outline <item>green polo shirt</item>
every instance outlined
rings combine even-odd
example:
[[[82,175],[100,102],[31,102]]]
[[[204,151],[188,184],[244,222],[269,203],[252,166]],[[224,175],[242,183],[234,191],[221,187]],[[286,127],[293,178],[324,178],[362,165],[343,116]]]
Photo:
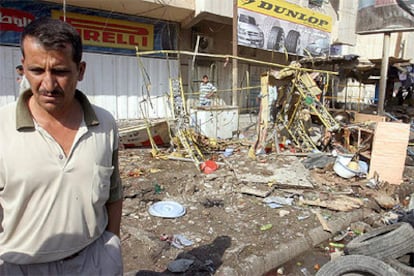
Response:
[[[1,223],[0,236],[0,259],[11,263],[24,264],[49,262],[62,259],[79,251],[97,239],[106,228],[108,220],[105,204],[122,198],[122,189],[118,167],[118,135],[116,121],[108,111],[90,104],[86,96],[77,90],[75,96],[82,106],[84,116],[69,154],[65,156],[64,151],[51,135],[34,122],[26,103],[28,98],[32,95],[30,89],[20,96],[17,102],[0,108],[0,219]]]

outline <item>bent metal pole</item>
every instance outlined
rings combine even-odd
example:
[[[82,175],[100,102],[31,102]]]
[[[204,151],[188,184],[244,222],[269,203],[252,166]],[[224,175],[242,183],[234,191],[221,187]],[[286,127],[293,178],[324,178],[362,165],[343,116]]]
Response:
[[[379,86],[379,90],[378,107],[377,109],[378,115],[384,115],[384,105],[386,89],[389,60],[389,54],[390,36],[390,32],[385,32],[384,34],[383,49],[383,53],[381,67],[381,73]]]

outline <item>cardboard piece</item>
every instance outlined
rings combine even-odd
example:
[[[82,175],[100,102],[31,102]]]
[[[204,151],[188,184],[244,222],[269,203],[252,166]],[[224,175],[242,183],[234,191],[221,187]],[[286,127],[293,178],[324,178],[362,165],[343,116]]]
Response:
[[[377,122],[372,146],[369,172],[368,177],[372,178],[377,171],[380,181],[386,181],[392,184],[401,184],[405,163],[410,131],[410,127],[409,124],[394,122]]]

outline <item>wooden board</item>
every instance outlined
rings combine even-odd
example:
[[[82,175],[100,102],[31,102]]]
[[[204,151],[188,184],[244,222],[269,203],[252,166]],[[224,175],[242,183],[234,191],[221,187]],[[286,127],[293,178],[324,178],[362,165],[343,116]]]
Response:
[[[150,147],[151,145],[148,135],[147,127],[145,122],[141,122],[141,124],[129,127],[121,128],[119,130],[120,142],[123,146],[127,148],[134,147]],[[170,141],[169,126],[168,122],[165,120],[160,121],[155,121],[149,122],[149,126],[151,135],[156,145],[162,146],[164,145],[168,145]]]
[[[385,122],[386,118],[385,116],[374,115],[370,114],[359,113],[355,113],[355,123],[371,121],[374,122]]]
[[[261,90],[260,94],[261,98],[259,111],[258,116],[258,122],[256,128],[257,133],[257,137],[255,143],[250,149],[248,153],[249,158],[256,159],[256,154],[262,150],[264,151],[266,145],[266,141],[268,125],[269,115],[268,83],[269,75],[261,75]]]
[[[373,177],[376,171],[377,172],[381,181],[386,181],[392,184],[401,184],[404,169],[409,136],[410,132],[410,128],[409,124],[393,122],[378,122],[375,131],[371,153],[371,159],[368,177]]]

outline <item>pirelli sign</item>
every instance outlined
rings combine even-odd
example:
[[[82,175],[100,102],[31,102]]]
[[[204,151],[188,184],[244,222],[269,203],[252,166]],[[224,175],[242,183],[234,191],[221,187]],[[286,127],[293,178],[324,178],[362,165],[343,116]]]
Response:
[[[66,13],[66,21],[77,29],[81,36],[84,45],[103,47],[127,49],[134,49],[137,45],[140,50],[152,50],[154,47],[154,26],[150,24],[100,17],[75,13]],[[63,12],[55,10],[51,11],[52,18],[63,20]]]
[[[300,6],[289,3],[285,1],[277,0],[238,0],[238,8],[242,8],[247,10],[276,18],[305,26],[325,32],[331,32],[332,28],[332,18],[327,15],[315,12],[312,10],[300,7]]]

